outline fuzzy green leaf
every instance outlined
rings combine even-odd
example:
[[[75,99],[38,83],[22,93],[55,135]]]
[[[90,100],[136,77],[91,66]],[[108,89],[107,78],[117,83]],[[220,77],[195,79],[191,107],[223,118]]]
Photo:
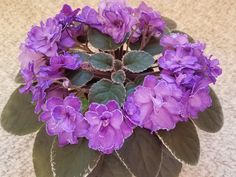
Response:
[[[115,71],[121,70],[123,66],[122,67],[122,62],[121,61],[116,59],[115,61],[114,59],[114,67]]]
[[[203,112],[199,114],[198,118],[193,120],[196,126],[205,131],[209,132],[214,133],[218,131],[222,128],[224,121],[222,108],[219,100],[215,92],[211,89],[210,93],[212,100],[212,106]]]
[[[167,17],[162,16],[163,20],[165,21],[166,25],[169,29],[173,29],[177,28],[177,25],[175,21]]]
[[[175,159],[175,158],[169,151],[169,150],[163,147],[162,150],[163,154],[162,152],[162,160],[161,167],[159,172],[158,177],[178,177],[181,171],[182,165],[179,161]]]
[[[126,75],[124,71],[123,70],[119,70],[117,71],[112,73],[111,77],[112,81],[119,84],[123,84],[124,83],[126,79]]]
[[[100,49],[106,51],[110,50],[114,50],[120,47],[123,43],[119,44],[115,43],[113,39],[111,39],[113,38],[107,35],[102,33],[95,29],[90,29],[88,33],[88,39],[92,46],[98,49]]]
[[[145,130],[146,129],[136,128],[132,136],[127,139],[123,147],[118,151],[117,150],[118,155],[122,161],[126,164],[127,168],[137,177],[142,177],[146,176],[149,177],[153,177],[157,175],[159,171],[161,163],[162,150],[162,146],[161,143],[156,136],[152,135],[149,131]]]
[[[93,171],[93,172],[88,175],[88,177],[133,177],[132,175],[126,168],[118,158],[116,155],[112,154],[113,155],[104,155],[97,166]]]
[[[51,153],[51,149],[54,139],[54,137],[50,136],[46,133],[45,127],[42,127],[37,134],[35,140],[33,150],[33,161],[36,177],[53,177],[53,174],[51,164],[51,156],[50,158]]]
[[[127,95],[129,95],[135,91],[135,88],[138,86],[133,82],[128,82],[125,86]]]
[[[20,71],[19,71],[16,76],[15,78],[15,82],[18,83],[22,84],[23,82],[24,84],[24,81],[21,75]]]
[[[99,53],[92,55],[89,59],[92,66],[94,68],[101,71],[111,71],[113,68],[113,61],[114,59],[112,55],[104,53]]]
[[[56,141],[54,142],[52,150],[52,159],[53,171],[55,172],[56,176],[57,177],[82,177],[88,175],[96,166],[100,159],[101,154],[100,153],[89,148],[88,145],[87,140],[83,139],[80,139],[79,143],[75,145],[68,145],[64,147],[58,147],[58,142]]]
[[[142,50],[152,55],[153,56],[161,53],[163,49],[161,45],[160,47],[160,40],[155,38],[152,38],[146,46]],[[141,41],[138,41],[138,42],[131,44],[130,43],[130,48],[133,50],[139,50],[141,45]]]
[[[144,71],[150,67],[154,62],[154,58],[149,54],[143,51],[132,51],[124,55],[124,56],[122,60],[123,64],[125,69],[129,70],[130,72],[137,73]]]
[[[94,102],[99,103],[105,103],[110,100],[115,100],[122,105],[125,100],[126,94],[126,92],[124,86],[120,84],[116,84],[110,81],[111,80],[102,79],[91,86],[90,92],[89,95],[89,101],[90,103]]]
[[[162,141],[165,145],[179,161],[184,162],[191,165],[196,165],[199,159],[200,153],[200,145],[198,136],[195,125],[190,121],[187,122],[184,122],[178,123],[174,129],[169,131],[163,131],[165,130],[158,131],[158,133],[157,134]]]
[[[93,73],[92,73],[88,71],[82,70],[78,70],[80,71],[76,71],[78,72],[72,76],[71,79],[70,78],[72,84],[78,86],[83,86],[93,79],[94,76]]]
[[[42,125],[38,120],[38,116],[34,113],[34,106],[31,102],[31,95],[29,94],[23,94],[19,93],[19,89],[16,89],[10,97],[2,112],[1,119],[1,124],[4,129],[8,132],[17,135],[21,136],[24,135],[37,131]]]

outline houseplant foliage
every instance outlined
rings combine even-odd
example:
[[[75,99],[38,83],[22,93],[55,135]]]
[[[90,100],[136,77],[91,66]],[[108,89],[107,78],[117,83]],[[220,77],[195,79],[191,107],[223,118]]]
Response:
[[[21,69],[15,80],[20,85],[11,96],[2,113],[1,123],[3,128],[8,132],[19,136],[37,132],[33,150],[33,160],[36,177],[49,177],[53,176],[64,177],[81,176],[96,177],[132,177],[178,177],[183,163],[194,165],[198,162],[200,151],[200,145],[196,128],[209,132],[216,132],[220,130],[223,124],[222,108],[215,92],[210,88],[210,84],[215,84],[217,78],[221,73],[218,60],[208,56],[204,53],[205,45],[200,42],[195,42],[189,35],[177,30],[175,22],[161,15],[143,2],[137,8],[132,8],[123,0],[101,0],[98,11],[88,6],[74,10],[68,5],[64,5],[62,9],[55,17],[47,19],[38,26],[33,26],[29,32],[25,41],[20,47],[21,51],[19,58],[21,65]]]

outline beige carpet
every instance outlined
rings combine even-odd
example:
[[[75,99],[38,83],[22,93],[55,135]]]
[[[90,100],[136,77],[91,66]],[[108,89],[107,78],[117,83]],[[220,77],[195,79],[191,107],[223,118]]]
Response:
[[[184,166],[181,177],[236,177],[236,0],[145,0],[152,6],[159,10],[164,16],[168,16],[174,19],[179,25],[179,29],[187,32],[197,39],[204,41],[208,44],[207,52],[219,58],[224,72],[220,78],[215,88],[223,105],[225,117],[225,124],[223,129],[217,134],[209,134],[199,131],[201,142],[201,156],[199,164],[195,167]],[[32,24],[37,24],[39,21],[55,14],[65,2],[74,6],[82,6],[86,4],[93,5],[97,4],[99,0],[8,0],[0,0],[0,111],[1,111],[11,93],[17,86],[13,80],[19,68],[17,59],[19,43],[24,39],[27,32]],[[34,135],[22,137],[17,137],[4,132],[0,127],[0,177],[34,177],[34,172],[31,159],[32,147],[34,139]],[[138,4],[140,0],[129,1],[133,4]]]

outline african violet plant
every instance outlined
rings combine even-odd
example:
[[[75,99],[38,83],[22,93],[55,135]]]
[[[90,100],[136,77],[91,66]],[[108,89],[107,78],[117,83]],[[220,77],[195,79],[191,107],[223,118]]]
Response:
[[[97,11],[88,6],[81,9],[72,10],[69,5],[64,5],[59,14],[40,23],[40,26],[33,26],[21,48],[20,60],[21,69],[16,81],[22,85],[13,93],[3,111],[1,123],[5,130],[16,135],[25,135],[37,131],[33,152],[33,160],[35,171],[37,177],[49,177],[53,176],[68,177],[80,176],[99,177],[178,177],[183,163],[194,165],[199,161],[200,145],[195,125],[201,129],[210,132],[217,132],[223,126],[223,116],[221,106],[216,95],[209,85],[216,82],[216,78],[222,73],[217,60],[204,54],[205,44],[194,41],[190,36],[176,30],[176,24],[171,20],[162,16],[144,3],[136,8],[129,7],[124,0],[102,0]]]

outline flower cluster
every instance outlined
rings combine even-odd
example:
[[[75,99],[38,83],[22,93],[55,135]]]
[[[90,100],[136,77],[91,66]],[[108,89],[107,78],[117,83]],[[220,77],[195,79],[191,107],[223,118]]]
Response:
[[[44,122],[48,135],[57,136],[60,147],[69,144],[77,144],[80,137],[88,139],[90,148],[109,154],[121,148],[126,138],[132,135],[134,128],[138,126],[153,131],[163,129],[170,130],[174,128],[177,122],[186,121],[190,118],[196,118],[199,112],[203,111],[211,105],[211,99],[209,95],[209,84],[216,82],[216,78],[221,74],[218,61],[204,55],[205,44],[199,43],[190,43],[186,35],[174,33],[169,35],[165,34],[166,24],[159,13],[142,3],[136,8],[129,7],[125,0],[102,0],[97,11],[89,6],[74,10],[68,5],[64,5],[59,14],[40,23],[40,26],[33,26],[29,32],[25,41],[20,47],[21,53],[19,57],[21,65],[21,74],[24,80],[24,86],[20,89],[20,93],[32,93],[32,101],[36,103],[35,113],[40,115],[39,120]],[[132,51],[129,45],[141,43],[140,51],[147,45],[151,38],[158,39],[163,50],[162,55],[158,60],[142,70],[143,66],[139,66],[138,72],[125,68],[121,61],[123,56]],[[88,35],[90,29],[96,29],[101,35],[110,36],[119,47],[112,51],[90,48],[90,43]],[[96,90],[102,92],[95,94],[95,102],[89,99],[91,88],[105,78],[104,84]],[[139,75],[140,69],[145,77],[143,83],[135,85],[133,82]],[[99,57],[106,57],[92,62],[86,58],[99,52]],[[125,87],[131,83],[135,86],[126,98]],[[148,57],[148,62],[154,61],[153,56],[143,51],[141,53]],[[102,95],[107,84],[112,84],[107,91],[107,95]],[[152,69],[154,65],[159,66],[160,74]],[[84,101],[89,103],[86,108]],[[118,66],[113,66],[115,62]],[[126,50],[123,49],[126,44]],[[110,77],[117,76],[117,78]]]

